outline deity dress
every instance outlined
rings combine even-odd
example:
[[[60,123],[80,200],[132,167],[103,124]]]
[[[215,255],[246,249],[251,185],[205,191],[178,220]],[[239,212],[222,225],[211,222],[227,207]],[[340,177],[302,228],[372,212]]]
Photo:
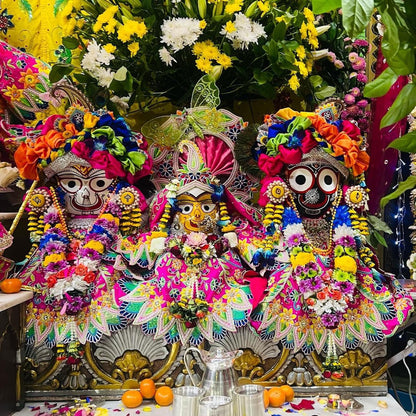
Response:
[[[149,140],[163,137],[164,145],[155,142],[148,148],[154,159],[153,180],[157,189],[161,189],[151,204],[151,233],[121,240],[118,250],[130,263],[153,269],[153,277],[141,282],[124,279],[118,280],[115,292],[120,304],[121,314],[141,327],[145,334],[164,339],[168,343],[174,343],[179,341],[183,344],[200,345],[204,339],[211,341],[225,337],[228,331],[235,332],[240,327],[247,325],[254,301],[249,285],[245,280],[246,269],[243,265],[236,249],[238,238],[251,239],[251,225],[258,224],[255,210],[235,198],[227,188],[236,186],[237,178],[244,178],[248,186],[251,180],[241,174],[233,153],[233,138],[243,127],[240,119],[227,111],[202,107],[188,109],[163,121],[154,134],[145,131]],[[173,138],[167,147],[167,136],[183,138],[178,144]]]
[[[145,197],[134,184],[140,178],[150,173],[151,159],[146,151],[147,143],[141,134],[133,133],[122,118],[115,118],[111,113],[103,111],[91,112],[78,107],[71,107],[64,116],[50,116],[40,127],[40,134],[21,143],[15,154],[16,164],[23,178],[35,180],[41,175],[46,177],[48,186],[36,188],[28,197],[29,219],[28,227],[33,244],[30,258],[18,275],[25,285],[32,287],[35,296],[27,309],[27,342],[36,345],[45,342],[49,348],[61,343],[60,352],[64,352],[64,344],[68,344],[68,352],[74,352],[73,343],[98,342],[102,336],[125,326],[128,321],[119,312],[112,299],[112,289],[120,274],[113,266],[112,245],[116,244],[121,235],[135,233],[140,226],[141,212],[146,206]]]
[[[336,346],[342,350],[356,348],[359,342],[379,342],[391,335],[406,320],[413,308],[413,302],[393,276],[380,270],[375,256],[367,244],[368,224],[364,216],[368,198],[363,172],[367,169],[369,158],[366,152],[360,148],[362,141],[358,127],[348,121],[328,122],[318,114],[298,112],[284,108],[274,115],[266,116],[265,123],[259,129],[256,143],[257,163],[266,176],[262,179],[259,204],[265,206],[264,239],[257,241],[258,249],[252,259],[253,264],[266,270],[269,277],[264,300],[252,313],[251,320],[263,340],[281,341],[284,347],[305,352],[327,350],[327,357],[324,363],[325,376],[342,377],[336,355]]]

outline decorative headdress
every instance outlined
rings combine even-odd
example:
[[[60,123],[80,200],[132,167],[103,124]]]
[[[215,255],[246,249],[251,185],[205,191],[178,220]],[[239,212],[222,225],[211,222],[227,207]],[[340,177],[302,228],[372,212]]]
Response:
[[[123,118],[115,118],[112,113],[103,111],[91,112],[79,107],[71,107],[64,116],[56,115],[47,118],[39,128],[39,135],[35,137],[29,137],[20,145],[15,154],[15,160],[22,178],[34,180],[39,178],[38,170],[43,170],[44,174],[49,177],[62,170],[72,163],[105,170],[107,178],[121,178],[132,184],[140,178],[149,174],[151,166],[151,159],[147,152],[147,142],[141,134],[132,132]]]
[[[234,144],[238,134],[246,125],[240,118],[228,111],[216,108],[220,103],[218,89],[215,84],[208,76],[203,76],[195,87],[192,98],[192,107],[167,117],[160,117],[150,121],[142,127],[142,133],[152,142],[148,149],[154,161],[152,180],[157,190],[163,190],[155,199],[153,206],[153,215],[151,227],[155,226],[161,217],[168,198],[173,199],[178,195],[185,192],[208,192],[217,194],[217,201],[225,203],[228,208],[238,212],[251,221],[255,221],[255,211],[235,198],[236,196],[244,200],[250,199],[252,188],[256,186],[256,179],[242,172],[234,155]],[[176,177],[172,183],[172,177]]]

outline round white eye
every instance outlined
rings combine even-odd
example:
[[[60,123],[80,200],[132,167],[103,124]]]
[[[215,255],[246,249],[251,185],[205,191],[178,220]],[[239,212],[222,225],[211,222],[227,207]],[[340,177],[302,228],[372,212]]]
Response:
[[[183,204],[179,205],[181,212],[181,213],[186,215],[191,213],[193,209],[193,205],[191,204]]]
[[[319,172],[318,177],[318,182],[319,186],[325,193],[330,194],[335,192],[337,188],[338,184],[338,177],[336,173],[331,169],[327,168],[324,168]]]
[[[312,172],[306,168],[300,167],[295,169],[290,173],[289,180],[289,185],[294,191],[303,193],[307,191],[311,188],[314,183],[314,176]]]
[[[94,178],[90,180],[89,184],[92,190],[96,192],[100,192],[108,188],[112,184],[113,180],[114,179],[110,179],[103,177],[97,177],[99,178]]]
[[[74,178],[59,178],[59,184],[63,189],[65,191],[69,193],[75,193],[80,190],[82,186],[82,182],[80,179]]]
[[[201,208],[204,213],[208,213],[212,212],[215,208],[216,207],[215,204],[211,203],[213,204],[207,203],[203,203],[205,204],[202,204]]]

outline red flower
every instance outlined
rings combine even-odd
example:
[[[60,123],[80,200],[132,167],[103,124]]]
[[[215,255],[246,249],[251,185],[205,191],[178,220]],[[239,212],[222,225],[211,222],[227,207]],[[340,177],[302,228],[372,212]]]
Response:
[[[57,282],[57,278],[55,274],[50,276],[47,279],[47,284],[48,288],[50,288],[54,287]]]
[[[95,273],[94,273],[91,271],[89,272],[85,275],[83,280],[88,283],[92,283],[95,279],[96,278]]]

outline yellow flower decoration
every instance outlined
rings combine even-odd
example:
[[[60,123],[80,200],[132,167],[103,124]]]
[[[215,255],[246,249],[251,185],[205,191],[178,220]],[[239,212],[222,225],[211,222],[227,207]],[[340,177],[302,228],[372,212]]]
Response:
[[[135,56],[139,50],[140,48],[138,42],[134,42],[130,44],[129,43],[128,48],[131,54],[131,57]]]
[[[305,59],[306,55],[306,51],[304,46],[302,45],[300,45],[296,48],[295,53],[297,54],[298,58],[302,60]]]
[[[216,59],[218,64],[222,66],[225,70],[226,69],[232,66],[232,62],[230,57],[228,55],[224,54],[220,54],[220,56]]]
[[[84,245],[84,248],[89,248],[94,250],[100,253],[101,255],[104,251],[104,246],[101,242],[93,240],[91,240]]]
[[[42,264],[45,268],[48,264],[52,263],[56,263],[57,262],[65,259],[65,254],[63,253],[55,253],[45,256],[45,257]]]
[[[304,16],[305,16],[308,21],[309,22],[313,22],[315,19],[314,13],[308,8],[305,7],[303,11]]]
[[[199,25],[201,29],[205,29],[207,25],[207,23],[204,19],[200,21],[199,24]]]
[[[225,13],[228,14],[233,14],[242,10],[243,0],[229,0],[226,6],[225,7]]]
[[[197,68],[203,72],[208,73],[213,69],[213,67],[210,60],[201,57],[195,61],[196,63]]]
[[[89,112],[86,112],[84,116],[84,128],[89,129],[90,129],[94,128],[97,123],[99,119],[99,117]]]
[[[104,44],[103,48],[105,51],[111,54],[115,52],[117,48],[113,44],[109,43],[105,45]]]
[[[258,1],[257,4],[258,7],[262,13],[261,16],[262,17],[268,12],[270,11],[270,5],[269,1]]]
[[[226,21],[228,22],[226,23],[224,28],[227,33],[231,33],[235,31],[236,31],[236,29],[234,23],[230,21]]]
[[[357,266],[356,262],[354,258],[349,256],[343,256],[339,257],[334,258],[334,267],[344,271],[349,272],[355,274],[357,271]]]
[[[299,80],[296,74],[293,74],[289,80],[288,83],[289,83],[289,87],[295,92],[297,91],[300,86]]]
[[[3,94],[11,98],[11,101],[19,101],[22,97],[23,99],[23,90],[18,89],[14,84],[10,87],[11,86],[7,86],[7,91]]]
[[[310,262],[315,262],[315,257],[313,253],[309,252],[301,252],[296,255],[292,255],[290,259],[291,261],[292,267],[295,268],[298,266],[303,266],[309,263]]]

